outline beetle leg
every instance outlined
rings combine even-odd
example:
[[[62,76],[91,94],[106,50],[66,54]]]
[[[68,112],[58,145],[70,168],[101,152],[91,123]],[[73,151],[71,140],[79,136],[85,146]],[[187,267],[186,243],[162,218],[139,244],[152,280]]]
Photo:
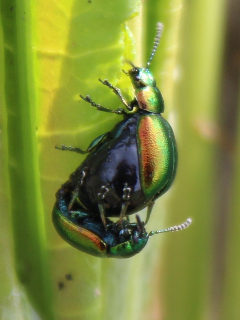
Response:
[[[118,222],[118,224],[121,224],[123,220],[124,216],[125,218],[126,213],[129,203],[129,202],[124,201],[122,204],[121,210]]]
[[[118,223],[121,224],[123,220],[124,216],[125,217],[128,206],[130,202],[129,199],[130,201],[130,194],[132,189],[130,187],[129,188],[127,183],[125,183],[124,186],[123,191],[123,195],[122,197],[123,201],[122,205],[119,219]]]
[[[145,226],[147,224],[151,215],[152,210],[155,203],[154,201],[151,201],[148,206],[147,209],[147,214],[145,222]]]
[[[136,214],[135,218],[136,216],[136,218],[138,229],[138,230],[141,235],[144,234],[145,230],[144,225],[146,224],[142,221],[141,220],[139,216],[139,215]]]
[[[99,80],[102,84],[107,86],[108,87],[113,90],[113,91],[119,98],[125,106],[129,109],[129,105],[125,99],[124,98],[122,94],[120,89],[119,88],[114,86],[107,80],[105,79],[103,82],[100,78]]]
[[[73,206],[73,205],[77,200],[78,202],[78,196],[80,187],[82,186],[85,175],[86,177],[86,172],[84,169],[81,173],[80,179],[78,181],[76,186],[72,192],[72,196],[70,201],[68,205],[68,212],[73,216],[77,216],[78,211],[73,211],[71,210]]]
[[[79,148],[74,148],[70,146],[68,147],[62,144],[61,147],[55,146],[56,149],[63,151],[70,151],[82,154],[85,154],[90,152],[94,149],[96,149],[100,146],[102,145],[102,144],[105,140],[110,134],[110,132],[108,132],[101,135],[91,142],[87,149],[85,150],[83,150]]]
[[[107,225],[106,220],[104,207],[103,203],[100,202],[98,205],[100,213],[100,216],[103,224],[106,230],[107,230]]]
[[[62,144],[61,147],[55,146],[55,150],[56,149],[63,151],[70,151],[82,154],[88,153],[89,151],[87,150],[85,151],[79,148],[74,148],[70,146],[67,146]]]
[[[129,111],[130,112],[123,112],[123,113],[127,114],[131,114],[137,112],[138,108],[138,104],[136,99],[135,99],[129,103],[126,101],[122,94],[120,89],[119,88],[114,86],[107,80],[105,79],[103,82],[100,78],[99,80],[100,82],[105,85],[112,89],[113,91],[119,98]],[[125,111],[122,108],[118,108],[120,109],[115,110],[115,113],[120,114],[122,113],[122,110]]]
[[[110,113],[123,114],[127,114],[125,110],[122,108],[120,108],[116,110],[112,110],[102,106],[100,104],[96,104],[95,101],[94,103],[88,94],[86,97],[83,97],[81,94],[80,96],[81,98],[87,102],[90,103],[91,106],[95,107],[100,111],[108,112]]]
[[[106,195],[109,191],[109,190],[106,186],[102,186],[101,189],[101,190],[98,194],[99,201],[98,205],[100,213],[100,216],[102,221],[105,228],[106,230],[107,228],[107,226],[105,213],[103,201],[104,200]]]

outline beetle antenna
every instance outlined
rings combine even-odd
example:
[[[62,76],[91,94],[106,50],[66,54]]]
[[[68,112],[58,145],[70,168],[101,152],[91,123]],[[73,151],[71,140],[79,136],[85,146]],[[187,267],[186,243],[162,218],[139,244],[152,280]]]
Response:
[[[132,66],[132,68],[136,68],[136,67],[130,60],[126,60],[124,61]]]
[[[179,225],[170,227],[168,228],[156,231],[153,231],[149,232],[149,236],[152,236],[156,234],[170,232],[178,231],[183,230],[190,226],[192,222],[192,219],[190,218],[188,218],[185,222]]]
[[[147,67],[146,67],[148,70],[148,66],[149,67],[154,56],[160,41],[161,36],[163,32],[164,27],[163,23],[158,22],[156,26],[156,37],[154,39],[153,47],[151,52],[150,57],[147,63]]]
[[[128,77],[129,75],[130,74],[126,71],[122,69],[123,73],[127,75]]]

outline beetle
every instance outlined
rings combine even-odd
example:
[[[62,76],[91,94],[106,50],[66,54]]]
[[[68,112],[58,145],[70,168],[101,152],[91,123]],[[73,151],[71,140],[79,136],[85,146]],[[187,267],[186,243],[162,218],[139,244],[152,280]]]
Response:
[[[87,214],[83,208],[79,209],[83,214],[80,219],[80,215],[69,214],[67,199],[63,191],[58,193],[58,200],[55,205],[53,211],[53,223],[60,236],[67,242],[74,247],[84,252],[97,257],[106,258],[129,258],[140,252],[146,245],[150,236],[161,233],[172,232],[182,230],[188,227],[192,223],[191,219],[187,219],[183,224],[165,229],[156,231],[146,232],[144,224],[140,219],[138,215],[136,215],[136,223],[131,223],[126,219],[121,222],[123,223],[114,222],[107,218],[106,220],[107,228],[104,226],[100,217],[95,215]]]
[[[163,28],[162,24],[158,22],[156,38],[146,68],[135,67],[131,62],[132,68],[126,74],[130,77],[135,93],[134,99],[129,103],[124,98],[119,88],[114,86],[106,80],[100,82],[111,89],[120,99],[127,109],[119,108],[115,110],[111,110],[96,103],[88,96],[79,96],[86,102],[101,111],[123,115],[123,120],[116,125],[111,131],[101,135],[94,140],[85,151],[79,148],[68,147],[64,145],[55,148],[65,151],[66,150],[88,155],[75,172],[71,174],[68,181],[63,184],[56,194],[57,200],[53,210],[53,219],[55,227],[63,238],[81,250],[93,254],[88,247],[94,244],[94,252],[98,257],[98,250],[95,246],[95,236],[105,244],[106,250],[103,255],[109,256],[109,249],[118,247],[121,257],[131,256],[142,250],[151,234],[146,233],[145,227],[150,217],[155,201],[169,189],[175,177],[177,165],[177,149],[174,134],[170,125],[162,116],[164,109],[164,101],[149,67],[159,43]],[[144,223],[139,220],[137,215],[137,223],[129,223],[128,216],[139,211],[147,206],[147,215]],[[131,254],[126,248],[126,243],[131,243]],[[116,224],[110,220],[111,217],[118,217]],[[77,242],[73,242],[72,237],[79,238]],[[89,234],[86,238],[82,238],[85,233]]]
[[[152,51],[146,68],[133,67],[128,73],[135,91],[135,97],[130,103],[126,102],[119,88],[115,87],[106,80],[100,80],[103,84],[112,89],[117,95],[125,106],[127,110],[120,108],[116,110],[111,110],[93,102],[89,95],[81,98],[99,110],[123,115],[124,119],[114,127],[112,131],[102,134],[93,141],[85,151],[79,148],[66,147],[64,144],[56,149],[73,151],[81,154],[90,153],[62,187],[71,194],[68,209],[76,215],[79,205],[93,214],[100,215],[105,226],[105,217],[119,217],[121,222],[125,215],[130,215],[148,206],[147,222],[150,216],[155,200],[167,191],[170,187],[176,174],[177,162],[177,149],[174,134],[170,125],[162,116],[164,109],[164,104],[162,96],[150,71],[149,67],[158,45],[162,31],[162,23],[157,23],[157,33]]]

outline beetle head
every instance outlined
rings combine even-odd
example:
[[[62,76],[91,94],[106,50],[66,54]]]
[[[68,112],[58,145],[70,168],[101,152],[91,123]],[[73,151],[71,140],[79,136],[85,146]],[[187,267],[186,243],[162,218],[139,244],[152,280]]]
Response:
[[[128,71],[128,73],[132,82],[133,86],[137,89],[147,87],[147,86],[154,87],[156,86],[156,82],[151,72],[147,68],[143,68],[133,67],[132,69]]]

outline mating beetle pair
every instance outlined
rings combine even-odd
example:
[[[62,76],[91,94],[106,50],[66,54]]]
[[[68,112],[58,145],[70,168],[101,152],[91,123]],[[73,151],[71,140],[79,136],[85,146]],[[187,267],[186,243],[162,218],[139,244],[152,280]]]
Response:
[[[125,100],[120,91],[106,80],[101,82],[113,90],[125,106],[127,110],[120,108],[116,110],[111,110],[93,102],[89,96],[81,98],[99,110],[123,115],[124,119],[114,127],[112,131],[103,134],[96,138],[85,151],[78,148],[67,147],[63,145],[56,149],[73,151],[81,154],[90,153],[83,162],[58,191],[56,195],[57,200],[53,210],[53,222],[59,234],[69,243],[80,250],[98,257],[107,257],[124,258],[133,256],[144,248],[150,236],[158,233],[181,230],[185,228],[192,222],[189,218],[184,224],[159,231],[146,233],[145,226],[150,217],[155,200],[169,189],[175,176],[177,164],[177,149],[174,134],[170,125],[161,115],[164,110],[163,98],[149,69],[150,64],[157,48],[161,36],[163,24],[157,23],[157,33],[152,51],[146,68],[139,68],[132,65],[132,69],[125,73],[130,77],[135,91],[135,98],[129,103]],[[147,206],[147,217],[145,222],[141,221],[137,214],[135,223],[129,223],[129,215],[137,212]],[[110,221],[110,217],[119,217],[117,222]]]

